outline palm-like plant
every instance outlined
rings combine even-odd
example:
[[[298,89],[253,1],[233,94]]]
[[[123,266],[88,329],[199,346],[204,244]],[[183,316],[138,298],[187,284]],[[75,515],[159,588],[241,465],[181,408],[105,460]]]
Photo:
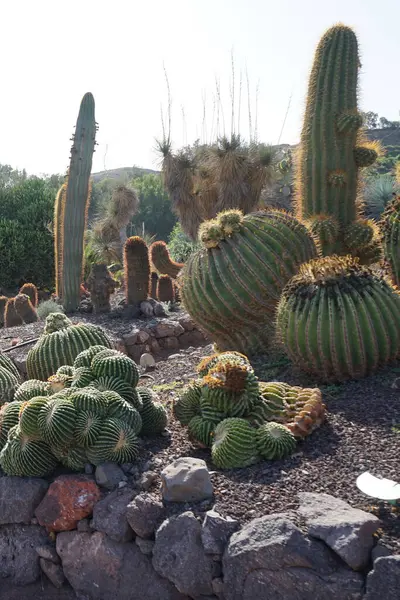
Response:
[[[369,179],[366,183],[364,191],[365,212],[368,217],[376,219],[379,219],[387,204],[394,196],[400,192],[400,185],[391,174],[385,174]]]

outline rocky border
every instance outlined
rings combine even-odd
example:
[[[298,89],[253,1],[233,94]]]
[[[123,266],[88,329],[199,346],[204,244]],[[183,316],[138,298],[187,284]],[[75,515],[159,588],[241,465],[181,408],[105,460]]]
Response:
[[[64,474],[50,482],[43,479],[0,476],[0,592],[19,586],[19,600],[32,597],[32,586],[45,576],[55,592],[48,591],[45,599],[67,597],[83,600],[132,600],[139,597],[148,600],[286,600],[397,600],[400,586],[400,556],[390,556],[386,549],[376,544],[375,534],[381,524],[377,518],[327,494],[299,493],[300,507],[296,513],[274,514],[255,519],[242,526],[237,520],[219,514],[212,509],[213,497],[212,474],[201,459],[183,457],[170,464],[160,473],[156,472],[156,462],[141,473],[136,466],[108,464],[98,466],[93,474],[78,475]],[[161,476],[161,490],[151,489]],[[207,507],[200,518],[197,508],[200,504]],[[171,514],[171,505],[179,508]]]

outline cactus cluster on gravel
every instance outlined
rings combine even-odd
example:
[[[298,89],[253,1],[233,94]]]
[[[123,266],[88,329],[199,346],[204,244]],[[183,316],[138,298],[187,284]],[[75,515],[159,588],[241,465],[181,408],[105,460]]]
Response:
[[[211,448],[211,454],[214,464],[220,468],[237,468],[249,466],[262,458],[270,460],[284,458],[292,453],[296,445],[296,440],[306,437],[325,420],[325,407],[322,401],[320,390],[295,387],[275,382],[259,382],[247,357],[237,352],[225,352],[210,356],[202,360],[198,366],[199,378],[189,384],[174,404],[174,415],[181,424],[187,427],[190,439],[199,446]]]
[[[50,474],[58,463],[70,469],[78,471],[83,470],[86,463],[99,464],[103,462],[127,463],[135,460],[139,452],[139,437],[161,433],[167,425],[167,413],[157,396],[150,388],[138,387],[139,373],[136,363],[124,354],[101,345],[89,347],[77,355],[73,365],[64,365],[46,382],[37,379],[25,381],[15,390],[13,402],[7,402],[0,408],[0,465],[6,474],[18,476],[44,476]]]

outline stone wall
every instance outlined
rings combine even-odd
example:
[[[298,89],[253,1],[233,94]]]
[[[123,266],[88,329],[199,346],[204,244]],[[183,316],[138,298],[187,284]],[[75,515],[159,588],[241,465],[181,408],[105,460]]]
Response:
[[[60,475],[51,483],[41,479],[0,477],[0,598],[91,600],[359,600],[398,600],[400,585],[400,556],[389,556],[388,550],[375,544],[374,535],[380,525],[378,519],[326,494],[301,493],[299,510],[265,516],[243,524],[232,518],[222,516],[212,510],[213,494],[212,477],[203,460],[182,457],[157,474],[156,463],[141,473],[134,465],[101,464],[92,475]],[[154,485],[161,477],[161,490]]]

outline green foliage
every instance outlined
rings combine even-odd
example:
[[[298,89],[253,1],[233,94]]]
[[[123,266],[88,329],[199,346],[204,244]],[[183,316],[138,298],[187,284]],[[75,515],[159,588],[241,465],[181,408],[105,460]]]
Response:
[[[134,179],[131,183],[138,193],[139,199],[139,207],[138,211],[132,219],[130,227],[128,225],[128,234],[133,236],[133,232],[141,231],[143,226],[150,235],[154,235],[158,239],[167,239],[171,232],[177,220],[176,216],[172,212],[170,199],[163,187],[160,175],[152,174],[145,174]]]
[[[277,312],[278,331],[288,356],[304,370],[324,381],[343,381],[350,378],[360,378],[374,371],[397,356],[400,348],[400,296],[383,277],[366,267],[362,267],[352,258],[334,256],[313,261],[301,266],[299,274],[290,281],[283,291]]]
[[[256,432],[256,443],[258,452],[262,458],[269,460],[281,459],[292,454],[296,446],[296,439],[286,426],[274,422],[270,422],[262,425]]]
[[[37,312],[40,320],[46,320],[47,316],[53,313],[64,313],[64,308],[60,304],[51,299],[42,302],[38,305]]]
[[[365,209],[368,215],[375,219],[379,219],[387,204],[393,199],[393,195],[400,192],[400,186],[391,174],[385,174],[374,177],[370,177],[365,181],[364,195]]]
[[[53,211],[54,196],[43,180],[37,179],[28,179],[22,183],[12,186],[0,186],[0,246],[1,250],[0,263],[0,282],[1,286],[12,289],[21,285],[26,282],[33,281],[39,288],[52,289],[54,273],[54,257],[52,236],[48,226],[52,219]]]
[[[249,355],[269,346],[272,337],[271,330],[275,309],[284,285],[297,271],[300,264],[316,256],[316,247],[306,228],[290,215],[276,211],[261,212],[243,216],[237,211],[229,211],[239,215],[240,223],[235,225],[236,231],[232,230],[232,223],[220,226],[218,220],[203,223],[201,233],[203,242],[208,249],[199,250],[190,257],[185,267],[180,284],[180,291],[185,307],[195,322],[205,331],[221,350],[238,350]]]
[[[192,253],[200,248],[200,244],[194,241],[185,234],[180,224],[176,223],[170,234],[168,242],[168,248],[172,259],[177,262],[185,263]]]

